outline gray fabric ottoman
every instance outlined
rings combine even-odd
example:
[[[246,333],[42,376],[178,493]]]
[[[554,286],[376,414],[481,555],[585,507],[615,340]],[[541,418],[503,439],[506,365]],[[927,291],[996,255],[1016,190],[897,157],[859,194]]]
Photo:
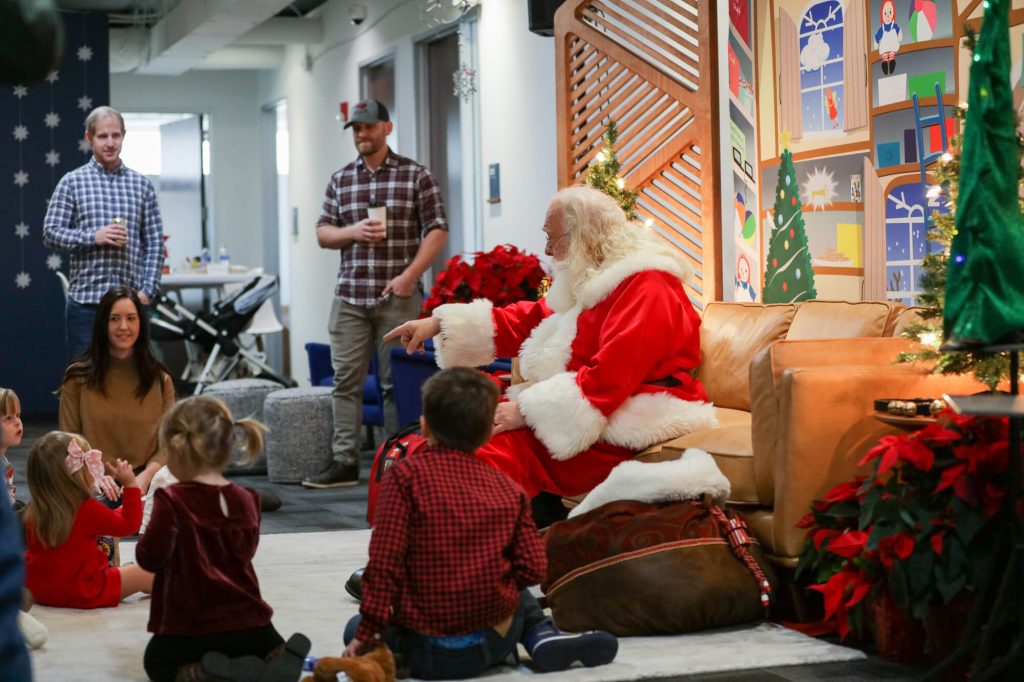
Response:
[[[223,401],[231,411],[235,419],[252,418],[264,423],[264,401],[269,394],[282,388],[281,384],[267,379],[247,378],[223,381],[208,385],[202,394],[215,397]],[[250,465],[244,466],[236,463],[229,466],[227,473],[265,473],[267,468],[265,451]],[[232,458],[236,460],[241,455],[236,455]]]
[[[269,479],[276,483],[298,483],[305,478],[315,475],[327,467],[333,459],[331,444],[333,431],[332,387],[317,387],[279,389],[268,395],[264,403],[264,416],[268,428],[266,452]]]

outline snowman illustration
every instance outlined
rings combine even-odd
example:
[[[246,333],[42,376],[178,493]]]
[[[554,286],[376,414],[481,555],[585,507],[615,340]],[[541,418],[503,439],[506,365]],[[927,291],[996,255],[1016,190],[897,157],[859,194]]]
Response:
[[[895,56],[898,51],[903,40],[903,34],[899,26],[895,21],[896,9],[894,0],[883,0],[880,10],[881,25],[874,35],[874,46],[878,51],[882,60],[882,70],[885,75],[889,75],[895,73]]]

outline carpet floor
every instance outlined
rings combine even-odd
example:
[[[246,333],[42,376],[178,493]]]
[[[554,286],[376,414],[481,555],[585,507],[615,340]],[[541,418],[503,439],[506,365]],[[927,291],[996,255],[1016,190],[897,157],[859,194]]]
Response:
[[[343,591],[343,584],[350,572],[366,563],[369,530],[263,535],[255,563],[264,597],[275,609],[274,625],[285,636],[300,630],[313,640],[312,656],[337,655],[343,650],[342,630],[349,617],[358,612],[358,604]],[[550,674],[547,679],[605,682],[664,678],[681,675],[865,659],[861,651],[814,639],[771,623],[758,624],[672,637],[628,638],[621,640],[618,658],[608,666]],[[85,611],[37,606],[30,612],[50,629],[47,646],[32,653],[35,680],[72,679],[84,682],[104,680],[146,680],[141,658],[149,637],[146,628],[150,603],[146,596],[134,596],[116,608]],[[491,682],[513,682],[535,674],[526,662],[517,669],[497,668],[484,677]],[[122,542],[122,561],[132,560],[134,544]]]

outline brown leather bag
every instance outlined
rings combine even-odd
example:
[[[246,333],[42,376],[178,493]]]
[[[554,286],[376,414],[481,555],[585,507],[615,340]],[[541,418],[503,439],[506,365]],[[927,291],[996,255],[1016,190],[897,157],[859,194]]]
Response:
[[[600,629],[622,636],[667,635],[731,625],[764,618],[773,577],[757,543],[747,533],[742,519],[707,499],[700,501],[649,503],[624,500],[609,503],[574,518],[551,525],[545,534],[549,572],[542,586],[557,626],[570,631]]]

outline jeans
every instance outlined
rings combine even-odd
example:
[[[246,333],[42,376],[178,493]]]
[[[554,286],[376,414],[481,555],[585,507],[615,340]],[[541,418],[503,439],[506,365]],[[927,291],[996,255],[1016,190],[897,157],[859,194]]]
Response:
[[[68,364],[87,350],[91,342],[94,322],[98,307],[94,304],[81,304],[68,297],[66,307],[66,347]]]
[[[333,410],[334,425],[332,447],[334,461],[344,464],[357,464],[361,441],[363,388],[369,365],[371,353],[378,353],[380,383],[384,398],[384,428],[387,435],[395,433],[398,427],[393,395],[390,361],[390,349],[399,345],[397,340],[384,342],[382,338],[385,333],[405,322],[418,317],[422,304],[422,294],[417,292],[408,297],[393,296],[372,309],[351,305],[336,297],[332,305],[329,325],[332,365],[334,369]]]
[[[538,627],[553,624],[550,618],[543,613],[536,599],[528,589],[520,591],[520,602],[508,632],[503,636],[493,629],[487,629],[482,640],[476,644],[456,649],[447,648],[434,643],[421,633],[400,627],[390,627],[385,635],[385,641],[397,657],[402,658],[411,675],[423,679],[462,679],[475,677],[491,667],[504,664],[514,665],[518,664],[517,644],[525,633],[531,632]],[[343,637],[346,646],[353,638],[361,620],[361,615],[355,615],[346,626]]]

